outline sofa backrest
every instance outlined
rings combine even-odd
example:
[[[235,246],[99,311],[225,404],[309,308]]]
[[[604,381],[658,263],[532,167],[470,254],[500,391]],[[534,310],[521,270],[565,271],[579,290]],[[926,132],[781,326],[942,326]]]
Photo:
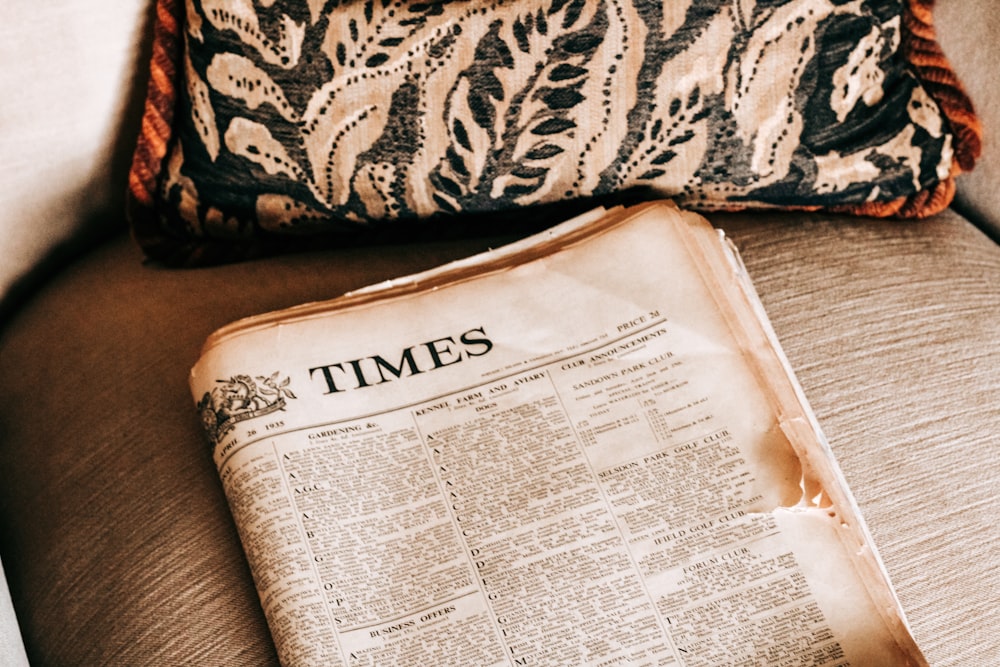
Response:
[[[0,298],[8,297],[9,291],[56,251],[124,226],[124,192],[132,142],[137,132],[147,67],[143,61],[151,23],[150,0],[108,0],[103,2],[7,0],[0,3],[0,225]]]

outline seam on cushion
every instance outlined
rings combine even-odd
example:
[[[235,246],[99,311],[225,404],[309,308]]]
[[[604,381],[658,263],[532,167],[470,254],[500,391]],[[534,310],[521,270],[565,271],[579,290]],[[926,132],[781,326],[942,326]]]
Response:
[[[953,173],[947,178],[935,184],[930,188],[915,193],[910,196],[882,202],[869,202],[857,205],[833,206],[826,209],[832,212],[861,216],[880,218],[920,219],[929,217],[941,212],[949,206],[956,192],[955,169],[953,165]]]

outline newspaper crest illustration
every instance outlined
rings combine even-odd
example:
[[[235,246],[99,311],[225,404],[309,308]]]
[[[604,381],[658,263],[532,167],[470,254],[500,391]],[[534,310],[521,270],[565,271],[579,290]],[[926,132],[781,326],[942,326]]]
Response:
[[[226,380],[217,380],[217,386],[205,393],[197,405],[205,430],[213,444],[217,443],[234,428],[237,423],[274,413],[285,409],[287,399],[296,399],[294,393],[288,389],[290,377],[278,382],[280,372],[275,372],[270,377],[258,376],[254,379],[244,374],[235,375]]]

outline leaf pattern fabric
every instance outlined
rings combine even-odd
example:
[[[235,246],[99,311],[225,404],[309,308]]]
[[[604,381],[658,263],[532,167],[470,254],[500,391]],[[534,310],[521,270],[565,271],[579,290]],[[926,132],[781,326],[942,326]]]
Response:
[[[926,190],[953,175],[954,136],[950,123],[905,58],[904,0],[522,0],[405,2],[401,0],[186,0],[178,114],[158,183],[159,225],[178,238],[239,239],[261,234],[311,234],[460,213],[474,226],[477,214],[636,190],[700,209],[755,207],[828,207],[894,200]]]

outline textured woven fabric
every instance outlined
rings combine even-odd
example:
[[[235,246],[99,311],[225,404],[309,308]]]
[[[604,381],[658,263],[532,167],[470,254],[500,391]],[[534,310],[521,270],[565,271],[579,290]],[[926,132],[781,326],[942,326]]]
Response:
[[[63,244],[85,245],[85,241],[106,236],[110,230],[124,227],[120,216],[109,216],[107,211],[123,209],[123,190],[145,85],[132,84],[145,33],[147,0],[118,0],[88,6],[71,0],[55,0],[41,4],[28,0],[4,0],[0,5],[0,125],[0,287],[0,313],[12,287],[33,272]]]
[[[490,212],[635,191],[676,198],[682,205],[712,210],[751,207],[842,207],[872,215],[923,216],[945,208],[954,194],[953,174],[971,168],[978,150],[978,121],[934,39],[929,0],[853,0],[630,2],[595,0],[506,0],[502,2],[350,3],[311,4],[162,0],[147,127],[137,152],[133,180],[135,233],[152,257],[175,261],[215,261],[234,254],[274,251],[276,236],[341,235],[391,221],[402,228],[439,215]],[[482,219],[468,215],[465,225],[482,225]]]
[[[1000,472],[1000,249],[949,212],[926,224],[877,226],[841,221],[835,228],[819,218],[767,232],[758,218],[741,225],[731,217],[726,224],[737,241],[774,325],[867,521],[919,642],[934,667],[1000,664],[1000,639],[987,619],[995,618],[1000,598],[1000,534],[996,518]]]
[[[430,267],[474,248],[434,251],[399,248],[362,253],[288,258],[270,263],[232,265],[222,270],[173,272],[144,267],[135,246],[125,238],[66,272],[11,325],[0,346],[0,550],[32,665],[270,665],[277,660],[187,386],[187,374],[208,334],[226,321],[301,301],[329,297],[400,272]]]
[[[60,275],[7,329],[0,342],[0,550],[33,664],[274,665],[273,650],[185,382],[205,337],[217,327],[243,316],[333,295],[495,245],[498,239],[319,252],[190,271],[159,270],[139,262],[139,250],[123,238]],[[1000,595],[999,531],[993,516],[1000,466],[997,426],[1000,420],[1000,250],[962,219],[948,212],[928,221],[903,224],[796,214],[713,216],[736,240],[782,341],[872,530],[918,640],[935,667],[1000,664],[1000,639],[988,624]]]
[[[942,46],[955,63],[957,73],[967,85],[978,111],[981,115],[984,129],[983,156],[975,171],[958,179],[958,203],[977,223],[989,229],[994,239],[1000,239],[1000,192],[996,186],[1000,181],[1000,90],[996,68],[999,56],[996,48],[1000,47],[1000,13],[994,0],[940,1],[935,12]]]

